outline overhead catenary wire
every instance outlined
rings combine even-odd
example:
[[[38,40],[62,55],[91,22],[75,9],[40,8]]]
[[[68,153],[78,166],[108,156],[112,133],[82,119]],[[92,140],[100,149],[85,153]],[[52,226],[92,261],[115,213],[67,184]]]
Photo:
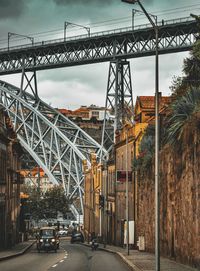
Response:
[[[87,27],[97,28],[104,27],[121,24],[124,23],[132,21],[130,16],[126,16],[126,17],[115,18],[107,20],[89,23],[90,24],[86,24]],[[177,11],[182,12],[196,12],[198,6],[200,10],[200,4],[192,4],[194,5],[189,5],[175,8],[171,9],[163,10],[152,12],[154,15],[159,16],[174,14],[177,14]],[[28,34],[29,35],[35,37],[41,38],[50,36],[63,34],[63,30],[64,29],[60,28],[59,29],[55,29],[39,32]],[[74,33],[80,31],[81,28],[76,27],[72,25],[70,30],[68,30],[69,33],[72,32]],[[144,19],[144,15],[139,13],[138,15],[137,13],[137,21],[143,20]],[[14,42],[19,42],[24,40],[26,38],[15,37],[12,39],[16,41]],[[0,44],[6,44],[7,40],[7,38],[3,38],[5,39],[0,39]]]
[[[125,21],[130,21],[130,16],[123,17],[106,20],[97,22],[95,22],[85,25],[88,26],[99,27],[104,26],[116,24],[117,23],[109,23],[111,22],[118,21],[118,23],[119,23],[124,20]],[[163,11],[151,12],[157,16],[166,15],[177,13],[177,10],[184,12],[189,11],[191,11],[191,9],[186,9],[182,10],[183,8],[188,8],[195,7],[199,6],[200,9],[200,4],[196,4],[196,5],[185,6],[177,8],[169,9]],[[35,36],[49,33],[58,32],[58,33],[64,29],[60,28],[59,29],[49,30],[47,31],[32,33],[28,35],[33,35]],[[71,28],[77,28],[71,31],[72,32],[80,30],[82,28],[78,28],[72,25]],[[146,17],[142,14],[136,14],[141,17]],[[0,41],[4,40],[8,40],[6,39],[5,39],[0,40]],[[70,32],[70,30],[68,31]],[[107,24],[108,23],[110,24]]]

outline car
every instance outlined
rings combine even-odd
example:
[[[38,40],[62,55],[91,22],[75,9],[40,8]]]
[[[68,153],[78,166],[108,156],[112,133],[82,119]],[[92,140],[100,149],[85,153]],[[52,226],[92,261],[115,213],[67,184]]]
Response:
[[[55,228],[51,227],[44,227],[40,229],[38,234],[37,235],[37,249],[39,253],[42,250],[49,252],[47,251],[54,250],[56,253],[59,246],[59,237]]]
[[[58,235],[62,237],[63,236],[67,236],[68,232],[67,230],[60,230],[58,233]]]
[[[71,239],[71,243],[82,242],[83,244],[84,240],[84,237],[82,233],[83,232],[76,232],[72,233]]]

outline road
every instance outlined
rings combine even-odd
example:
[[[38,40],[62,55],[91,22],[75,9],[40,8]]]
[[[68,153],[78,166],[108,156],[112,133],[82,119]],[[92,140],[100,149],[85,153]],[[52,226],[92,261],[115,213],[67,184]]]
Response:
[[[85,246],[78,244],[70,244],[69,241],[63,240],[61,242],[60,248],[56,254],[54,251],[48,253],[44,252],[38,253],[35,245],[24,255],[0,262],[0,270],[5,271],[64,271],[68,270],[71,271],[121,271],[126,271],[131,270],[115,255],[101,250],[93,251],[89,248]]]

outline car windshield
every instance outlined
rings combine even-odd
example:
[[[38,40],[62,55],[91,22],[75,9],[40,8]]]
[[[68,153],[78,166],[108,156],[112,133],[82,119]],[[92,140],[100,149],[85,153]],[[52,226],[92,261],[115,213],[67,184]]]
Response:
[[[54,230],[52,229],[45,229],[44,231],[44,229],[40,231],[40,236],[54,236]]]
[[[77,233],[75,234],[73,235],[75,236],[81,236],[81,233]]]

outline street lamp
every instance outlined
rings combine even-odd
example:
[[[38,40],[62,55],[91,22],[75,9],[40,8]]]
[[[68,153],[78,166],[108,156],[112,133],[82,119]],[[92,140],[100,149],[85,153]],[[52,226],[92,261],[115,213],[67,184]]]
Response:
[[[126,237],[127,251],[128,256],[129,254],[129,185],[128,180],[129,182],[128,177],[128,127],[126,126],[126,155]]]
[[[156,271],[160,271],[160,238],[159,240],[160,232],[160,223],[159,219],[160,209],[159,188],[159,78],[158,47],[158,33],[157,18],[155,17],[156,18],[155,22],[154,22],[141,3],[140,0],[121,0],[121,1],[126,3],[133,4],[138,3],[138,4],[153,27],[153,28],[155,32],[155,52],[156,50],[155,59],[155,249],[156,267]]]

